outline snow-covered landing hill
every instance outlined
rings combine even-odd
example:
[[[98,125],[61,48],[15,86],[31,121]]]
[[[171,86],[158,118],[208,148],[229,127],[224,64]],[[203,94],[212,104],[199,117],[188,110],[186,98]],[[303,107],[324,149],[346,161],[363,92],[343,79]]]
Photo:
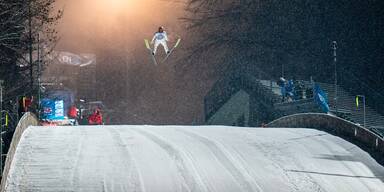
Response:
[[[6,183],[6,191],[87,191],[91,192],[162,191],[166,192],[181,191],[210,191],[225,192],[254,191],[283,192],[299,191],[308,192],[342,192],[351,191],[362,192],[369,191],[384,192],[384,167],[375,162],[368,154],[356,146],[342,139],[323,132],[311,129],[288,129],[246,128],[215,126],[188,127],[184,126],[102,126],[98,127],[31,127],[25,131],[16,151]]]

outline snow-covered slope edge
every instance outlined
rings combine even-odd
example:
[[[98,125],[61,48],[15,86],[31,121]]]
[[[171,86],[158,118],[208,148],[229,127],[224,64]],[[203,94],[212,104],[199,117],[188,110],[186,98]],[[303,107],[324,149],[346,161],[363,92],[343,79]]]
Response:
[[[18,124],[15,130],[13,138],[8,151],[6,160],[4,165],[3,172],[1,180],[1,189],[3,189],[4,188],[6,179],[9,172],[14,155],[16,151],[16,149],[24,131],[30,126],[37,126],[39,122],[38,121],[37,117],[32,113],[27,112],[20,119]]]
[[[382,165],[384,165],[384,138],[377,134],[363,127],[335,116],[321,113],[303,113],[301,114],[296,114],[280,118],[268,124],[268,127],[310,128],[314,128],[343,138],[357,145],[366,151]]]

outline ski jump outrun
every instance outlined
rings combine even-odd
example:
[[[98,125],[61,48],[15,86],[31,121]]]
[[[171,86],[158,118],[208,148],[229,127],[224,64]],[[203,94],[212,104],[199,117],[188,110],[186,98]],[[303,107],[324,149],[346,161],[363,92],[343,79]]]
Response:
[[[166,54],[165,58],[162,61],[162,63],[164,63],[172,53],[174,50],[179,44],[181,40],[182,39],[178,38],[174,46],[170,49],[168,47],[167,42],[169,41],[168,36],[165,30],[164,31],[164,27],[159,27],[157,32],[154,35],[152,39],[150,44],[149,45],[149,41],[146,39],[144,39],[146,47],[148,50],[155,65],[157,65],[156,55],[159,45],[162,45]],[[154,45],[153,48],[153,50],[150,45],[151,44]]]

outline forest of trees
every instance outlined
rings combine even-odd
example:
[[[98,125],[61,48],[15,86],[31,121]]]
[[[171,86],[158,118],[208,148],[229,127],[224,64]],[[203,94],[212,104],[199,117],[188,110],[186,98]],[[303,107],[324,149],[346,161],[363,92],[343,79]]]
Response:
[[[39,62],[42,70],[48,59],[48,55],[53,48],[58,39],[57,32],[55,27],[63,12],[54,7],[55,0],[2,0],[0,3],[0,79],[4,81],[3,102],[5,111],[14,111],[16,101],[17,97],[25,95],[30,97],[35,96],[36,98],[38,88]],[[40,51],[37,53],[38,47]]]
[[[332,70],[332,55],[331,42],[335,40],[338,44],[338,53],[340,61],[340,69],[348,68],[357,75],[371,74],[371,77],[383,77],[383,70],[377,70],[384,59],[381,53],[384,38],[382,35],[384,31],[383,25],[384,15],[382,10],[384,3],[380,1],[324,1],[300,0],[283,2],[275,0],[239,0],[235,1],[229,0],[191,0],[187,9],[191,15],[184,19],[190,23],[190,30],[195,30],[198,35],[199,41],[194,41],[196,45],[194,53],[204,53],[208,50],[220,55],[225,51],[226,60],[235,59],[239,56],[247,60],[251,60],[268,72],[280,74],[282,62],[286,65],[287,74],[294,74],[306,77],[312,75],[320,78],[327,78]],[[298,68],[302,74],[297,74]],[[376,80],[369,84],[375,84]]]
[[[189,0],[187,7],[188,15],[182,19],[189,24],[188,30],[191,35],[191,45],[188,49],[191,62],[208,73],[215,74],[222,69],[244,65],[252,65],[269,74],[273,78],[279,78],[284,68],[284,74],[287,78],[308,79],[312,76],[316,81],[329,82],[334,82],[334,73],[332,41],[337,41],[337,51],[338,61],[337,66],[339,82],[346,88],[354,92],[362,94],[373,95],[372,99],[384,99],[383,83],[384,79],[383,51],[384,43],[384,2],[373,0],[362,1],[358,0],[344,1],[322,0],[324,1],[307,0],[281,1],[277,0]]]

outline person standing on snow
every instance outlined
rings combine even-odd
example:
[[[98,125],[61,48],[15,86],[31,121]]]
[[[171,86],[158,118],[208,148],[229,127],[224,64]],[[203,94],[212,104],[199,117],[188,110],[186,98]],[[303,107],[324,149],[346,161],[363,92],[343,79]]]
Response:
[[[168,39],[167,34],[164,30],[164,28],[163,27],[159,27],[158,32],[156,32],[151,42],[151,44],[154,44],[154,49],[152,53],[154,56],[156,53],[157,49],[160,43],[163,46],[166,53],[167,54],[169,54],[169,50],[167,44]]]

